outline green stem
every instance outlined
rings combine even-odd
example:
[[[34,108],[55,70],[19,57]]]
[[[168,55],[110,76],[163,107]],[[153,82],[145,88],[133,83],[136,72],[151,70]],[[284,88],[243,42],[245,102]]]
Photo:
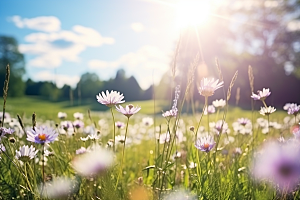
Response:
[[[267,106],[264,100],[262,100],[263,103],[266,108],[267,108]]]
[[[128,130],[129,118],[129,116],[127,121],[126,128],[126,129],[124,142],[122,154],[121,165],[119,174],[117,180],[115,187],[116,190],[120,177],[122,176],[123,164],[125,153],[125,147],[127,135]]]
[[[198,183],[199,181],[200,187],[198,188],[202,189],[201,176],[202,178],[201,173],[200,169],[201,171],[200,164],[199,155],[199,151],[197,148],[196,152],[197,162],[196,170],[197,168]]]
[[[202,118],[203,117],[204,111],[207,106],[208,97],[206,95],[205,97],[205,104],[202,111],[200,119],[197,126],[196,133],[196,140],[197,138],[198,130],[200,126]]]
[[[31,173],[32,177],[34,177],[35,174],[34,173],[29,163],[27,163],[28,166]],[[35,189],[37,185],[36,180],[37,179],[33,178],[33,181],[35,187]],[[35,163],[33,162],[34,167],[35,165]]]
[[[113,151],[116,152],[115,149],[115,120],[112,107],[110,108],[113,120]]]
[[[216,123],[219,115],[220,108],[217,108],[217,113],[215,119]]]
[[[24,163],[24,167],[25,179],[31,192],[33,193],[33,191],[30,183],[28,179],[28,176],[26,167],[26,163]]]
[[[209,123],[209,114],[207,110],[207,128],[208,134],[210,132]]]
[[[270,131],[270,127],[269,114],[267,114],[268,120],[268,134]]]

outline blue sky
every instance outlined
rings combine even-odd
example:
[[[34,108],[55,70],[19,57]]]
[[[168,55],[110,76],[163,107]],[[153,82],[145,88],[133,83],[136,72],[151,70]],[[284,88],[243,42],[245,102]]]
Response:
[[[175,43],[179,36],[179,31],[176,26],[176,12],[173,6],[168,5],[168,3],[175,3],[175,0],[160,2],[153,0],[112,0],[106,1],[87,0],[83,1],[75,0],[66,0],[62,1],[56,0],[47,1],[33,0],[24,1],[20,0],[2,0],[0,4],[0,35],[14,36],[19,41],[19,50],[25,54],[27,77],[37,80],[56,80],[57,85],[61,86],[65,83],[75,86],[81,75],[86,72],[96,72],[103,81],[114,76],[117,69],[122,68],[126,70],[127,76],[134,75],[144,89],[151,85],[153,76],[156,83],[169,68]]]

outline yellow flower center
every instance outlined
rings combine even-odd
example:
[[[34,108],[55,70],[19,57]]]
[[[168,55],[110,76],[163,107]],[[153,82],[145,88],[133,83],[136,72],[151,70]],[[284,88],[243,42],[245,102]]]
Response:
[[[39,134],[38,137],[41,141],[45,141],[46,139],[46,134]]]

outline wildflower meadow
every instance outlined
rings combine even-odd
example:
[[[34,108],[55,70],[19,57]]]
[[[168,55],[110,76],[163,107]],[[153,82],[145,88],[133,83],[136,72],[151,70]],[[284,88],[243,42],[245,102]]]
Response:
[[[95,95],[95,101],[108,107],[109,111],[100,113],[88,111],[84,113],[76,112],[71,116],[61,110],[55,120],[42,119],[33,112],[31,118],[22,117],[12,110],[7,109],[10,71],[7,65],[7,74],[4,86],[3,109],[1,113],[0,180],[0,199],[90,199],[113,200],[152,200],[161,199],[165,200],[228,199],[300,199],[299,189],[300,179],[300,105],[289,102],[281,109],[266,104],[266,100],[273,92],[266,86],[254,92],[254,79],[250,65],[248,70],[251,89],[252,110],[243,110],[235,111],[228,103],[238,72],[234,74],[228,87],[225,88],[221,68],[217,65],[219,73],[218,79],[204,77],[199,83],[197,96],[202,102],[201,109],[193,109],[193,113],[186,113],[183,109],[186,103],[186,99],[194,80],[196,65],[191,65],[187,84],[185,89],[178,85],[170,88],[172,95],[171,109],[158,114],[148,115],[142,114],[143,107],[126,102],[126,94],[111,90],[101,91]],[[214,99],[214,92],[223,89],[224,99]],[[254,104],[260,104],[260,110],[254,110]],[[152,105],[155,106],[155,98]]]

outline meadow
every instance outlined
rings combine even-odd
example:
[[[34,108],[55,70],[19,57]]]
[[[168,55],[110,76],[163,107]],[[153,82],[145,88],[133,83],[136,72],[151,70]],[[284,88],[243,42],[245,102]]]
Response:
[[[252,102],[262,106],[260,110],[243,110],[237,106],[228,106],[231,89],[234,84],[234,77],[229,87],[225,89],[221,80],[209,79],[201,79],[198,96],[202,103],[191,114],[182,112],[189,85],[185,89],[173,88],[174,93],[172,102],[161,101],[123,102],[127,95],[112,91],[96,94],[94,99],[107,108],[106,112],[92,111],[87,103],[80,106],[70,106],[70,102],[53,102],[37,97],[10,98],[4,97],[0,103],[5,105],[5,115],[1,125],[0,199],[56,199],[151,200],[162,199],[166,200],[227,199],[299,199],[300,168],[299,115],[300,105],[288,104],[283,108],[274,108],[265,104],[265,99],[271,94],[269,90],[264,88],[256,94],[252,94]],[[217,89],[224,90],[224,100],[217,100],[212,96]]]

